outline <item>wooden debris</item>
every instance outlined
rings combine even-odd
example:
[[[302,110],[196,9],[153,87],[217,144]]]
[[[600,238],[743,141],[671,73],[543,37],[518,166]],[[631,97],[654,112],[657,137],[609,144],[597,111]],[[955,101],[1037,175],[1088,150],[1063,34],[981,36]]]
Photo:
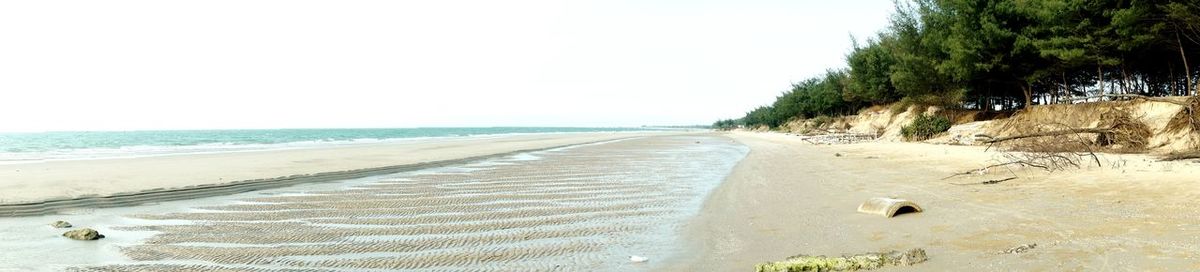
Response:
[[[958,185],[986,185],[997,184],[1006,181],[1017,179],[1017,177],[1010,177],[1002,179],[989,180],[977,183],[953,183],[951,184]]]
[[[1200,159],[1200,150],[1194,150],[1190,151],[1172,153],[1160,156],[1159,159],[1161,161],[1171,161],[1193,159]]]

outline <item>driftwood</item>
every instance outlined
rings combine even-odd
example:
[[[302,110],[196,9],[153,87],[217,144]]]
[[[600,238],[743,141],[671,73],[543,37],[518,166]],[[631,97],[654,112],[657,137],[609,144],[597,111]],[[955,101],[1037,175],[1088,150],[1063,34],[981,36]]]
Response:
[[[1192,150],[1194,151],[1189,151],[1173,153],[1167,154],[1159,157],[1159,161],[1171,161],[1192,159],[1196,159],[1200,158],[1200,150]]]
[[[1012,161],[1003,163],[990,165],[984,167],[966,171],[957,173],[943,178],[941,179],[944,180],[963,175],[968,175],[985,171],[991,168],[1010,165],[1017,164],[1024,164],[1027,162],[1021,161]]]
[[[1113,132],[1114,130],[1110,128],[1072,128],[1061,130],[1051,131],[1020,135],[1001,137],[998,138],[987,135],[981,134],[976,135],[977,138],[983,138],[980,142],[989,144],[1012,140],[1027,138],[1042,137],[1056,136],[1086,133],[1092,133],[1096,134],[1109,133]]]
[[[1017,179],[1017,177],[1008,177],[1008,178],[989,180],[981,182],[975,183],[951,183],[954,185],[986,185],[997,184],[1006,181]]]

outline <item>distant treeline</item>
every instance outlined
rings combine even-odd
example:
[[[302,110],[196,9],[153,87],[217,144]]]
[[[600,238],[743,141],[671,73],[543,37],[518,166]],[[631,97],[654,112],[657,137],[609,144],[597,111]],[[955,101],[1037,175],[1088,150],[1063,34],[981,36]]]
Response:
[[[713,127],[752,126],[778,126],[792,118],[850,114],[864,107],[900,101],[981,110],[1012,110],[1032,105],[1057,103],[1066,99],[1112,94],[1137,94],[1149,96],[1196,95],[1200,59],[1189,60],[1200,48],[1200,1],[1029,0],[917,0],[898,3],[887,28],[863,43],[856,42],[846,59],[849,69],[831,70],[824,75],[796,83],[772,104],[754,109],[741,118],[717,121]]]

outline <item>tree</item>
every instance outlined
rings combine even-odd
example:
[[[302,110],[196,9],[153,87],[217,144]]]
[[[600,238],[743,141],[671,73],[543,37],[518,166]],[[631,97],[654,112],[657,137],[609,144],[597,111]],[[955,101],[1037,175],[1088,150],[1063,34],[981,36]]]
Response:
[[[880,104],[898,101],[900,97],[891,81],[891,73],[896,61],[890,47],[896,38],[886,33],[881,33],[877,38],[867,40],[867,46],[859,47],[856,41],[851,53],[847,57],[847,63],[850,68],[848,72],[848,81],[843,99],[847,101],[874,104]]]

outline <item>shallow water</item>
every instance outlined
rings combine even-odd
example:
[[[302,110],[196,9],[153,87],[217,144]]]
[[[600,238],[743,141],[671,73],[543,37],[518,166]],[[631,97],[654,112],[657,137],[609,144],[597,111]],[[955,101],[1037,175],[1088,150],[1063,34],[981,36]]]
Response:
[[[616,271],[645,270],[679,252],[679,226],[698,211],[705,197],[746,153],[748,149],[719,136],[658,136],[605,142],[529,153],[454,167],[438,168],[331,183],[300,186],[235,195],[126,208],[80,211],[78,215],[64,215],[0,219],[0,251],[9,252],[0,257],[0,270],[8,269],[155,270],[231,269],[378,270],[593,270]],[[63,231],[45,225],[55,220],[67,220],[79,226],[96,228],[109,237],[98,241],[72,241],[56,236]],[[631,264],[629,255],[650,257],[650,263]],[[48,254],[70,254],[73,258],[51,258]]]
[[[470,136],[476,138],[523,134],[608,132],[654,131],[659,129],[638,128],[537,127],[514,127],[452,128],[441,127],[437,128],[382,128],[360,129],[260,129],[224,130],[121,131],[67,131],[0,133],[0,164],[38,162],[36,161],[134,157],[180,154],[225,152],[320,147],[388,142],[422,141],[435,138],[454,139]]]

